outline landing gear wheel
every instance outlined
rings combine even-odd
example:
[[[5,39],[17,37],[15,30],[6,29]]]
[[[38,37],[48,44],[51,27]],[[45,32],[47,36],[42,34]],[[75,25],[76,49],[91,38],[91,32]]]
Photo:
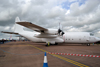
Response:
[[[90,46],[90,44],[87,44],[87,46]]]
[[[50,46],[50,44],[49,42],[45,45],[46,47]]]
[[[58,43],[55,43],[55,45],[58,45]]]
[[[48,47],[48,44],[44,45],[47,47]]]

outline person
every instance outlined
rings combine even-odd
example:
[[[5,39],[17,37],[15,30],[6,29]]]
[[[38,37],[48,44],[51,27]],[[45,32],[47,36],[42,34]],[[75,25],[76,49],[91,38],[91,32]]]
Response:
[[[4,44],[5,40],[3,38],[1,42]]]

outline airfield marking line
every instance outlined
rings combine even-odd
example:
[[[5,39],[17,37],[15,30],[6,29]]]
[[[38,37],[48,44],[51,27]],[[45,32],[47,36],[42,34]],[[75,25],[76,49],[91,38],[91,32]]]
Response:
[[[66,61],[79,67],[90,67],[86,65],[73,60],[63,57],[59,55],[53,54],[49,54],[56,57],[62,60]],[[29,45],[41,51],[46,52],[48,53],[49,51],[44,50],[40,48],[36,47],[32,45],[28,44]]]

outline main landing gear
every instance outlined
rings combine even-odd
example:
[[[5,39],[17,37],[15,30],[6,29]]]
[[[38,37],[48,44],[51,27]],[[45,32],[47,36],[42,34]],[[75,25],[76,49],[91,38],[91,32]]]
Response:
[[[48,46],[46,47],[50,46],[50,42],[49,42],[44,46]]]
[[[88,46],[90,46],[89,42],[87,45]]]
[[[44,46],[48,46],[47,47],[51,45],[58,45],[58,43],[52,44],[49,42]]]

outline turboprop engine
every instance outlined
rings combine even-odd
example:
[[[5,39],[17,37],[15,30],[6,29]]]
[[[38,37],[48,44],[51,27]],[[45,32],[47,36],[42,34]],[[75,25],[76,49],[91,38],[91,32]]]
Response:
[[[56,29],[49,29],[46,31],[43,32],[49,34],[53,35],[57,35],[58,34],[58,30]]]
[[[49,29],[45,31],[41,31],[41,33],[44,33],[52,35],[61,35],[61,37],[64,33],[62,29],[60,27],[60,23],[59,25],[59,29]]]

